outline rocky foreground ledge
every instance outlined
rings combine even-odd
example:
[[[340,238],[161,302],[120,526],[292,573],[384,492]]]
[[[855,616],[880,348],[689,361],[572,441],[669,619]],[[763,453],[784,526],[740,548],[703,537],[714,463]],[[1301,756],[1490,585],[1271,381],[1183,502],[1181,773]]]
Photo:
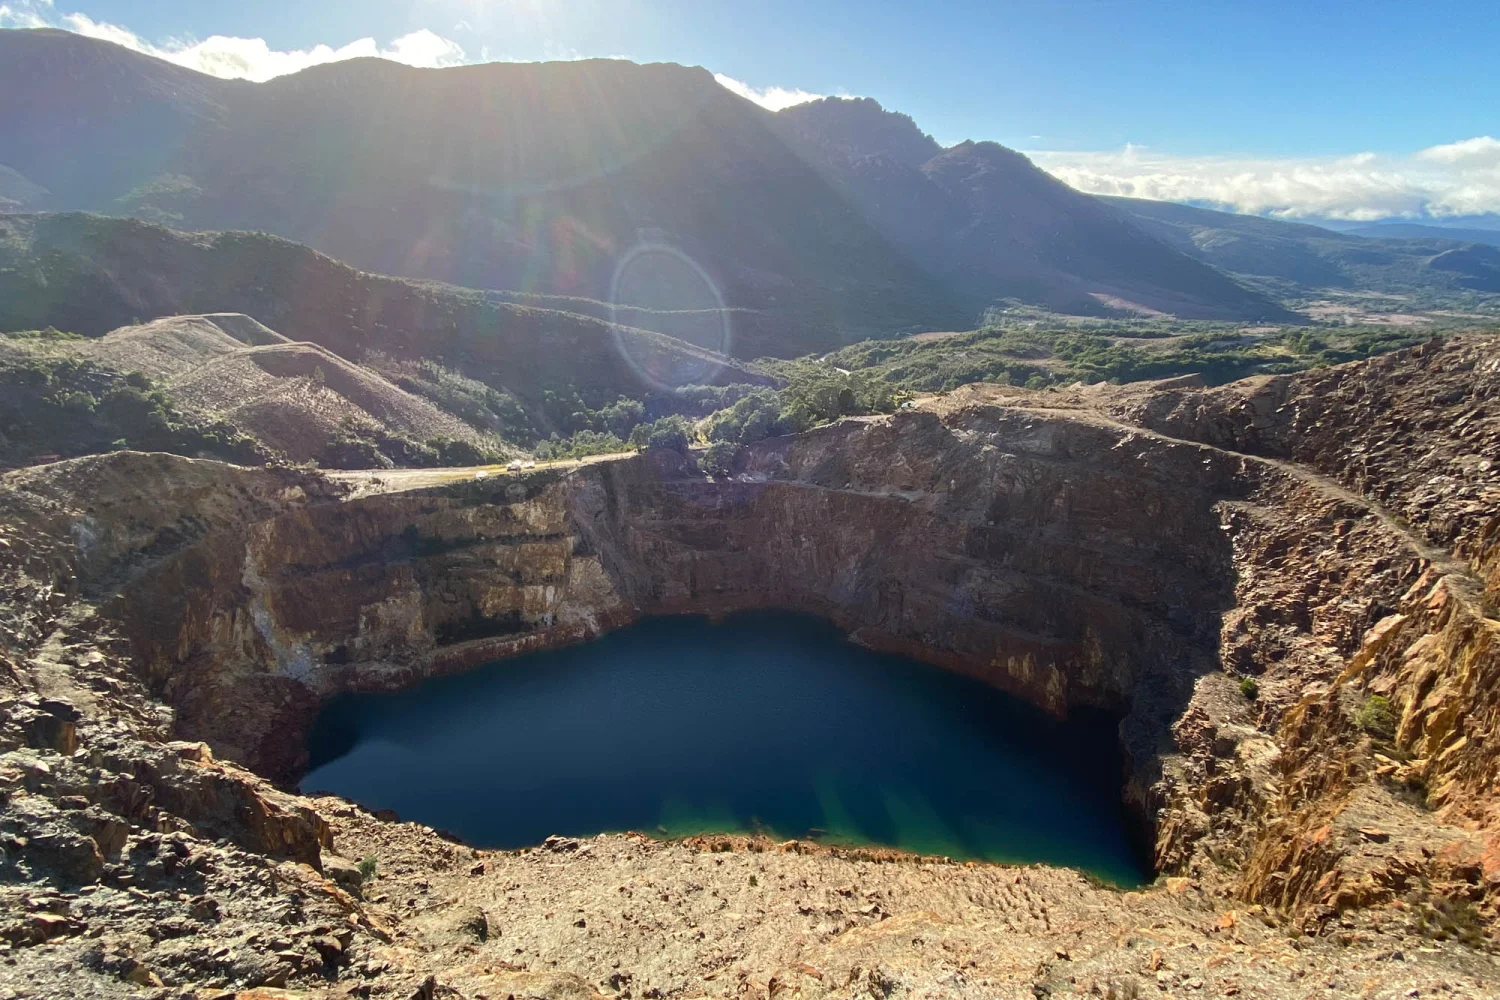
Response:
[[[1500,996],[1496,721],[1500,691],[1500,342],[1475,339],[1435,343],[1361,364],[1206,389],[1187,381],[1041,392],[973,385],[887,418],[854,420],[753,448],[734,477],[714,480],[663,454],[556,473],[357,496],[320,477],[129,452],[13,472],[0,481],[0,997],[563,997]],[[322,700],[343,690],[390,688],[516,652],[579,640],[649,613],[737,611],[770,605],[818,609],[861,641],[972,674],[1061,714],[1082,704],[1116,710],[1133,767],[1121,784],[1152,833],[1161,879],[1145,892],[1116,892],[1065,870],[995,866],[723,838],[667,844],[632,835],[553,841],[524,852],[484,852],[339,800],[295,795],[305,729]]]

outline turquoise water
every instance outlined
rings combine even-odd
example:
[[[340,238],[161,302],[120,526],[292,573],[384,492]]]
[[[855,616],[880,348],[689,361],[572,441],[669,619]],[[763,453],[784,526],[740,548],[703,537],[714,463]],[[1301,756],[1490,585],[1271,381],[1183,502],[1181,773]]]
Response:
[[[337,794],[451,832],[476,846],[510,848],[538,843],[550,834],[577,836],[630,829],[663,835],[750,832],[1004,862],[1044,862],[1076,867],[1123,886],[1150,878],[1120,799],[1122,764],[1112,721],[1098,716],[1059,724],[1023,703],[971,680],[900,657],[872,653],[845,641],[836,629],[818,620],[785,613],[756,613],[714,624],[702,618],[652,619],[583,645],[506,660],[461,676],[432,679],[406,692],[341,697],[322,711],[309,739],[313,765],[301,788]]]

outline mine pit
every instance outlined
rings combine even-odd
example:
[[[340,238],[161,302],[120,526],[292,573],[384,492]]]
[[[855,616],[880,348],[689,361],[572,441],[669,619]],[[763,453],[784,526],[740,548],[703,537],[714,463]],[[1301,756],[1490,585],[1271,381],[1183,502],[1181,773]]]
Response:
[[[975,385],[880,419],[854,419],[750,447],[736,476],[708,474],[677,452],[480,478],[352,478],[124,451],[13,471],[0,478],[0,664],[22,683],[0,705],[0,854],[11,882],[0,886],[0,993],[119,996],[137,984],[213,996],[260,985],[301,997],[952,996],[1495,996],[1496,854],[1493,733],[1500,730],[1500,533],[1494,476],[1496,340],[1434,344],[1369,362],[1209,389],[1179,382],[1047,392]]]
[[[658,837],[746,834],[851,847],[884,847],[963,860],[1068,865],[1116,886],[1138,886],[1152,876],[1142,825],[1125,809],[1120,792],[1126,769],[1117,738],[1118,720],[1103,713],[1077,712],[1065,723],[974,679],[852,645],[829,623],[784,611],[740,614],[718,623],[696,616],[648,619],[592,642],[512,658],[464,674],[430,679],[407,691],[343,695],[322,710],[309,736],[311,770],[300,783],[304,793],[329,792],[449,832],[474,847],[512,849],[540,844],[551,835],[585,838],[603,832],[641,831]]]

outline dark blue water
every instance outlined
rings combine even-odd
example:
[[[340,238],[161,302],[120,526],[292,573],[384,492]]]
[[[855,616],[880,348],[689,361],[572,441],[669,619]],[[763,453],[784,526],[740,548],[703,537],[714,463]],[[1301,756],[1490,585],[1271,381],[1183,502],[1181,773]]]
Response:
[[[552,833],[579,836],[630,829],[666,835],[749,832],[1006,862],[1045,862],[1082,868],[1112,883],[1131,886],[1149,877],[1120,799],[1122,765],[1112,721],[1101,717],[1060,723],[980,683],[900,657],[876,654],[850,644],[825,622],[787,613],[740,615],[718,625],[699,618],[652,619],[588,644],[507,660],[465,675],[434,679],[401,693],[346,696],[321,713],[309,740],[313,767],[301,787],[332,792],[456,834],[475,846],[512,848],[537,843]]]

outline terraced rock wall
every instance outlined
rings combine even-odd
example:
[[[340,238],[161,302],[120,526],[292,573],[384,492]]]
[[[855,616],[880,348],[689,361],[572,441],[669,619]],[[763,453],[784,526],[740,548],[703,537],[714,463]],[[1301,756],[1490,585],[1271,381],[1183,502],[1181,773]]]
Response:
[[[1197,990],[1303,997],[1312,986],[1390,997],[1441,988],[1488,996],[1500,907],[1496,727],[1500,722],[1500,471],[1500,344],[1475,340],[1430,345],[1364,364],[1210,389],[1185,383],[1047,391],[970,386],[891,417],[853,420],[749,450],[733,477],[710,479],[672,452],[558,472],[386,492],[373,478],[353,496],[319,476],[125,452],[6,474],[0,498],[0,895],[20,916],[0,928],[19,965],[0,965],[0,985],[83,973],[101,996],[153,983],[316,988],[353,977],[379,997],[526,990],[542,996],[710,992],[774,994],[791,981],[803,995],[994,995],[995,989]],[[820,612],[861,641],[975,675],[1060,714],[1082,704],[1116,710],[1133,768],[1121,783],[1154,831],[1161,884],[1143,894],[1115,895],[1064,873],[902,865],[799,845],[560,842],[534,854],[475,853],[414,825],[377,820],[350,804],[280,792],[234,760],[285,786],[301,772],[303,731],[323,699],[344,690],[396,687],[529,649],[574,642],[651,613],[722,613],[769,606]],[[349,856],[387,859],[368,899]],[[746,851],[729,865],[705,859],[727,848]],[[474,936],[503,913],[505,936]]]

